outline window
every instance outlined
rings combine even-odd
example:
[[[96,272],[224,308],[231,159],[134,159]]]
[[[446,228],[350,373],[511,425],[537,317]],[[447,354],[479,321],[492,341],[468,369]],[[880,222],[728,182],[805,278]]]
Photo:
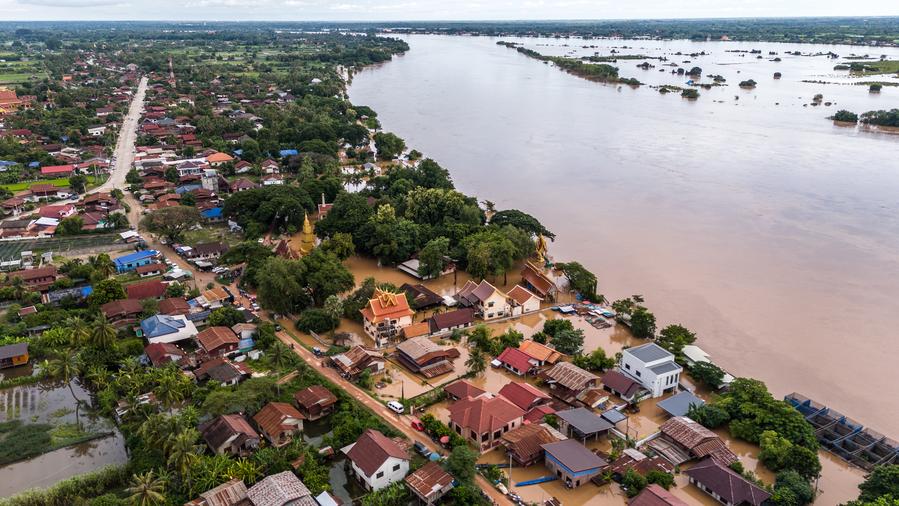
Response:
[[[494,439],[498,439],[501,437],[502,431],[498,430],[494,432]]]
[[[492,301],[488,303],[488,307],[494,307],[495,303],[495,302]]]
[[[399,470],[400,468],[400,464],[395,464],[397,465],[394,465],[392,470],[394,471],[394,472]]]
[[[625,363],[627,364],[625,364],[625,369],[629,370],[631,369],[630,364]]]
[[[376,478],[378,478],[378,479],[383,477],[384,473],[383,472],[379,472],[376,474]]]
[[[637,371],[635,372],[637,377],[641,377],[642,376],[640,371]]]
[[[482,433],[481,440],[482,442],[486,442],[488,440],[489,434],[490,433],[484,433],[483,435]]]

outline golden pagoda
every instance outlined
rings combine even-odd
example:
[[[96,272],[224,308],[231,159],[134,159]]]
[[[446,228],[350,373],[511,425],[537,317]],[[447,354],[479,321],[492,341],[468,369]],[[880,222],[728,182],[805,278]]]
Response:
[[[304,256],[309,254],[315,246],[315,238],[313,226],[308,218],[308,214],[305,213],[303,227],[300,236],[299,253]]]
[[[536,247],[536,254],[539,264],[545,265],[549,259],[547,254],[548,252],[548,247],[546,239],[542,234],[537,236]]]

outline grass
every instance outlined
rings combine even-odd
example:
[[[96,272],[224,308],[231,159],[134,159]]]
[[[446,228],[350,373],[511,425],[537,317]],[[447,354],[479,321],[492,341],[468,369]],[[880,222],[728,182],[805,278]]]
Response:
[[[851,71],[855,75],[869,75],[893,73],[899,72],[899,60],[884,60],[882,61],[872,61],[856,62],[855,65],[864,65],[864,69],[859,71]]]
[[[23,424],[19,419],[0,424],[0,466],[34,457],[54,450],[100,437],[103,433],[85,431],[74,424],[66,424],[55,426],[48,424]]]
[[[69,186],[68,179],[67,177],[53,179],[29,181],[0,185],[0,188],[13,192],[23,191],[29,189],[32,185],[40,183],[52,184],[53,185],[61,188]],[[90,186],[95,183],[95,176],[88,175],[87,178],[87,185]]]
[[[207,226],[196,230],[190,230],[184,233],[183,240],[184,244],[192,246],[199,244],[214,242],[223,242],[231,246],[241,242],[241,236],[231,233],[226,227],[211,227]]]
[[[0,73],[0,84],[16,84],[26,82],[30,80],[39,78],[38,74],[26,73]]]

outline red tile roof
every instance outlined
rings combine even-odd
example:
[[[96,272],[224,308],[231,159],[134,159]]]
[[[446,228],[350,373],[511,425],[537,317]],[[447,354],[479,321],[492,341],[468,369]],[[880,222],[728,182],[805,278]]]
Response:
[[[125,316],[138,314],[143,311],[140,300],[134,299],[122,299],[120,300],[115,300],[102,305],[100,308],[106,318],[115,318]]]
[[[128,298],[135,299],[157,298],[162,296],[166,293],[167,285],[159,280],[150,281],[135,283],[127,286],[126,291],[128,295]]]
[[[628,506],[688,506],[687,503],[678,498],[657,484],[650,484],[637,496],[629,500]]]
[[[323,386],[319,385],[314,385],[299,391],[294,394],[295,399],[301,407],[308,408],[317,404],[325,407],[336,403],[338,398],[329,390]]]
[[[184,315],[188,314],[190,310],[190,306],[186,300],[182,298],[168,298],[159,302],[159,313],[171,316],[178,315]]]
[[[550,400],[550,396],[532,385],[525,383],[511,382],[501,388],[498,394],[502,396],[523,410],[527,410],[536,402]]]
[[[445,387],[444,386],[444,391],[450,395],[458,399],[463,399],[471,397],[476,397],[486,392],[482,389],[473,385],[467,381],[463,380],[459,380]]]
[[[460,400],[449,406],[450,420],[461,427],[473,430],[479,434],[489,431],[494,431],[519,418],[523,417],[524,411],[502,397],[493,397],[485,395],[479,397]]]
[[[239,340],[235,334],[230,328],[222,326],[215,326],[204,329],[197,336],[197,340],[203,349],[209,353],[213,352],[224,346],[238,344]]]
[[[529,361],[532,360],[530,356],[516,348],[507,347],[496,359],[501,362],[510,366],[520,371],[526,372],[535,366]]]
[[[371,429],[366,429],[353,446],[347,453],[347,457],[368,476],[371,476],[391,457],[403,460],[409,460],[408,454],[395,442],[377,430]]]
[[[57,166],[46,166],[41,168],[41,175],[48,175],[65,174],[70,173],[74,171],[75,167],[74,165],[61,165]]]
[[[148,345],[144,348],[144,352],[148,357],[153,365],[158,367],[170,361],[171,361],[169,355],[175,355],[181,357],[187,356],[185,352],[173,344],[169,343],[154,343]]]
[[[151,263],[144,265],[139,266],[134,270],[139,274],[143,274],[160,271],[164,270],[163,264],[159,263]]]
[[[409,306],[405,293],[393,293],[376,289],[374,298],[370,299],[368,306],[361,311],[366,320],[377,323],[386,319],[398,319],[405,316],[412,316],[414,313]]]
[[[289,417],[300,421],[305,418],[298,410],[288,403],[276,402],[270,402],[261,409],[253,418],[259,428],[264,432],[272,436],[276,435],[284,431],[290,431],[295,429],[296,427],[292,425],[287,425],[284,423]]]

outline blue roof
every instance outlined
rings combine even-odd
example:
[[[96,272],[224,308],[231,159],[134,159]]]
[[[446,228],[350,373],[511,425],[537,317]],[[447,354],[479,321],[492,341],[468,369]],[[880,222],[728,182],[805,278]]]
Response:
[[[28,163],[28,167],[33,168],[39,167],[41,162],[35,161]]]
[[[236,149],[232,152],[236,155],[241,156],[243,153],[243,149]]]
[[[155,315],[146,319],[141,322],[141,327],[144,337],[151,338],[178,332],[178,330],[186,326],[185,322],[166,315]]]
[[[187,319],[191,321],[200,321],[204,320],[209,317],[212,311],[210,310],[206,310],[199,312],[192,312],[187,315]]]
[[[673,416],[685,416],[688,412],[691,405],[703,406],[706,403],[689,391],[682,391],[677,394],[669,398],[657,403],[657,406]]]
[[[81,296],[85,298],[92,294],[93,290],[92,285],[87,285],[81,288]]]
[[[222,207],[215,207],[202,211],[201,214],[204,218],[218,218],[222,216]]]
[[[159,253],[155,250],[144,250],[115,258],[114,261],[117,265],[122,265],[134,262],[151,257],[155,256]]]
[[[0,166],[7,166],[16,165],[17,163],[18,162],[12,161],[0,160]]]
[[[249,350],[255,348],[255,341],[251,338],[239,339],[238,350]]]
[[[201,188],[201,184],[185,184],[187,185],[182,185],[176,188],[175,191],[179,195]]]
[[[279,155],[282,157],[297,155],[299,154],[297,149],[285,149],[279,151]]]

